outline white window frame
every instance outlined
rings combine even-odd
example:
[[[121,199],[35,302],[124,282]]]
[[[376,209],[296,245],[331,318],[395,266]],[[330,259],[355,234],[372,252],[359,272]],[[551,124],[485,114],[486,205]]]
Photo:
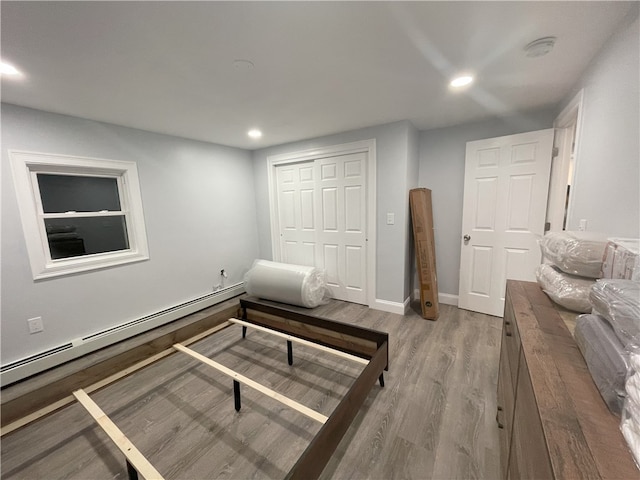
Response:
[[[33,276],[34,280],[66,275],[145,260],[149,259],[147,240],[137,168],[134,162],[10,150],[9,153],[19,209]],[[44,220],[51,214],[44,214],[37,177],[37,173],[66,174],[71,175],[109,177],[117,179],[121,205],[121,212],[111,212],[73,213],[69,216],[104,216],[124,215],[129,245],[128,250],[123,250],[56,259],[52,260]]]

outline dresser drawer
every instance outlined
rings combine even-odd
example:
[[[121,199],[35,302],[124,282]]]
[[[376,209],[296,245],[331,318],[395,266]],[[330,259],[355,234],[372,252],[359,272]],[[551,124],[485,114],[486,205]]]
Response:
[[[514,396],[517,379],[519,357],[521,344],[520,337],[512,306],[510,302],[506,302],[505,307],[505,312],[503,320],[503,347],[506,351],[506,361],[509,365],[509,370],[511,377],[511,387]]]
[[[502,347],[500,357],[497,395],[498,405],[498,409],[496,413],[496,418],[499,429],[500,454],[502,478],[507,478],[507,471],[509,455],[511,434],[512,430],[514,404],[515,400],[511,377],[510,366],[507,360],[507,356],[506,349]]]

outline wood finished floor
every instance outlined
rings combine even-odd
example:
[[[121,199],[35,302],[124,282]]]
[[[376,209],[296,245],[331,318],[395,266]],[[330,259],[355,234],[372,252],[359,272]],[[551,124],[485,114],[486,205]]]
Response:
[[[412,311],[405,317],[368,309],[362,306],[335,301],[315,309],[314,314],[389,332],[390,336],[390,371],[385,373],[386,387],[375,386],[323,473],[322,478],[414,479],[499,478],[498,430],[495,421],[501,319],[442,305],[439,321],[426,321]],[[91,396],[166,479],[235,479],[284,477],[319,429],[320,424],[247,387],[242,387],[242,411],[234,411],[231,379],[181,353],[177,353]],[[362,369],[362,365],[294,344],[294,366],[287,366],[285,341],[250,329],[246,340],[242,340],[240,326],[233,326],[190,347],[197,351],[328,416]],[[127,478],[122,455],[80,405],[76,404],[1,439],[1,478],[6,479],[88,479]]]

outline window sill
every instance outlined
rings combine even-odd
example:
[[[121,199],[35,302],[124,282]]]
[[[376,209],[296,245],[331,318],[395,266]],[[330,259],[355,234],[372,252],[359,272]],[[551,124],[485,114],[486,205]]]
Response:
[[[33,276],[34,280],[39,280],[69,275],[131,263],[149,260],[149,254],[133,251],[128,251],[123,253],[113,254],[114,253],[89,255],[81,257],[75,257],[71,259],[55,260],[49,263],[42,268],[37,269],[33,268]]]

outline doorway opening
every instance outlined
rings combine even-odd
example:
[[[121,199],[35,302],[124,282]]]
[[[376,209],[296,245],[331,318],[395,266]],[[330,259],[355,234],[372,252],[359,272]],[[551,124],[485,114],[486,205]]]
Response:
[[[546,231],[561,231],[567,228],[572,209],[572,187],[576,174],[583,99],[583,91],[581,90],[562,111],[554,121],[555,132],[553,157],[547,206]]]

